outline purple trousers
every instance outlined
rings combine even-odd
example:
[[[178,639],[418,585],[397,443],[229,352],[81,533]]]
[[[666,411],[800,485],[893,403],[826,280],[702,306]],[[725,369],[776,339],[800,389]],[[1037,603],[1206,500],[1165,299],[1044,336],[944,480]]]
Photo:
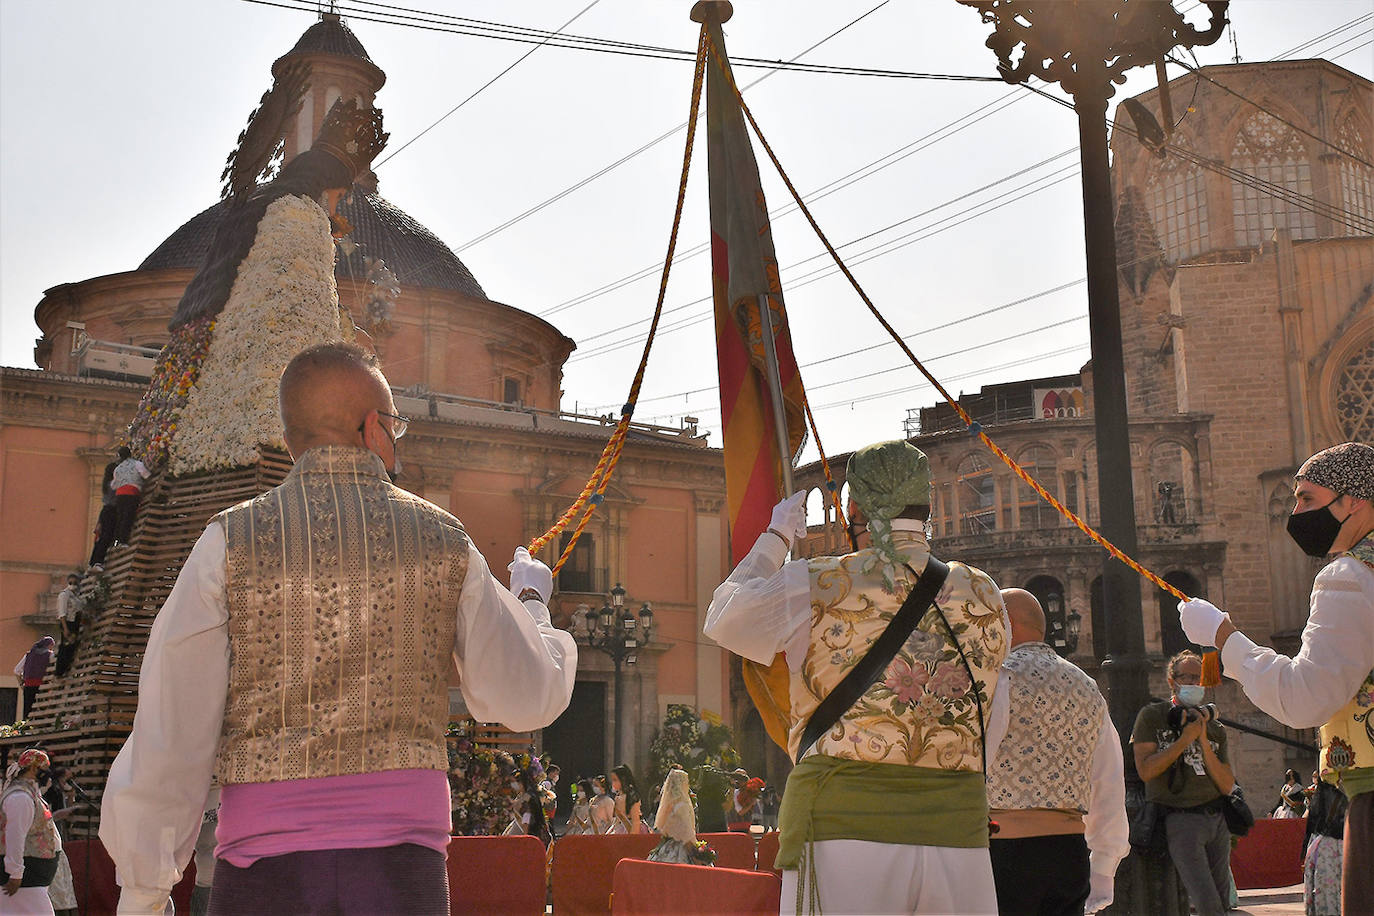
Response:
[[[295,916],[300,913],[312,916],[381,916],[388,913],[398,916],[448,916],[449,902],[445,856],[438,851],[413,844],[376,848],[305,851],[260,859],[244,869],[216,860],[208,916]]]

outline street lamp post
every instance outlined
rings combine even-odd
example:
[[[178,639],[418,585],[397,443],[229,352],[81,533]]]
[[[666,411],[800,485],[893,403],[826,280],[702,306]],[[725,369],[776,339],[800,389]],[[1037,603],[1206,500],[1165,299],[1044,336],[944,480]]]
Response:
[[[607,600],[599,610],[589,608],[583,616],[583,634],[587,645],[608,655],[612,660],[614,668],[614,707],[615,711],[612,766],[624,761],[622,738],[622,723],[624,716],[622,666],[636,664],[638,650],[650,644],[654,626],[653,611],[647,602],[643,603],[637,615],[625,606],[626,590],[618,583],[610,591]]]
[[[998,71],[1008,83],[1021,83],[1033,77],[1059,83],[1073,98],[1078,118],[1082,180],[1101,532],[1130,557],[1137,549],[1116,263],[1113,196],[1110,177],[1106,128],[1107,104],[1128,68],[1158,63],[1171,48],[1212,45],[1222,34],[1228,0],[1205,0],[1211,18],[1205,31],[1189,26],[1168,0],[956,0],[977,9],[994,30],[985,44],[998,56]],[[1108,658],[1102,664],[1109,686],[1111,716],[1121,734],[1129,734],[1134,717],[1149,696],[1140,588],[1134,574],[1121,562],[1108,558],[1104,565],[1103,580]],[[1022,47],[1021,57],[1013,63],[1012,54]]]

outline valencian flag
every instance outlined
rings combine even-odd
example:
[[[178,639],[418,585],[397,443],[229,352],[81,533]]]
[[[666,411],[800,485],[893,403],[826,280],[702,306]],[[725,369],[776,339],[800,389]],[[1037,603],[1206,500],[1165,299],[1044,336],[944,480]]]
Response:
[[[805,437],[804,394],[788,328],[768,214],[745,118],[738,102],[719,21],[705,22],[715,50],[706,63],[707,126],[713,292],[732,563],[738,563],[768,526],[773,506],[788,494],[783,493],[783,462],[790,463],[800,450]],[[771,737],[785,749],[789,703],[788,670],[780,655],[769,668],[744,660],[745,681]],[[765,295],[770,310],[789,453],[780,456],[777,416],[769,384],[759,301]],[[714,5],[722,20],[729,18],[729,4]]]

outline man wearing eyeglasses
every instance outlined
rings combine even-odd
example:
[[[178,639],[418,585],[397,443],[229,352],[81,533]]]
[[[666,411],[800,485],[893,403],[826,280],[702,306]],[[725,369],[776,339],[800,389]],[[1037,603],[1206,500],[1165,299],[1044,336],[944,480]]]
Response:
[[[296,464],[280,487],[216,515],[193,549],[152,629],[140,677],[139,706],[132,733],[112,767],[104,798],[100,836],[118,867],[121,912],[160,912],[193,850],[212,774],[222,788],[210,913],[360,912],[445,914],[449,912],[445,859],[451,822],[446,747],[449,670],[456,663],[468,709],[480,721],[499,721],[517,732],[542,728],[567,708],[578,662],[574,639],[551,624],[547,604],[552,585],[550,570],[519,547],[510,566],[511,590],[497,581],[456,517],[387,481],[399,468],[397,443],[407,428],[376,361],[352,344],[324,344],[297,354],[282,374],[279,398],[285,440]]]

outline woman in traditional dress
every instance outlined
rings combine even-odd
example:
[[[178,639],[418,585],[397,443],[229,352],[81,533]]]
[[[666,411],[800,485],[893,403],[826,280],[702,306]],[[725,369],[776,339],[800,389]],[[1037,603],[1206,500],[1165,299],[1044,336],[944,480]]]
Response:
[[[714,865],[715,855],[707,846],[697,844],[695,816],[687,772],[676,767],[669,771],[662,788],[654,826],[655,831],[664,837],[646,858],[651,861],[680,864]]]
[[[616,819],[624,828],[624,832],[634,834],[645,832],[642,819],[640,794],[633,774],[629,766],[623,763],[614,768],[610,775],[610,786],[614,801]]]
[[[591,812],[591,804],[594,796],[591,779],[582,778],[578,780],[573,787],[574,802],[564,836],[572,835],[591,834],[595,833]]]
[[[591,803],[591,816],[594,832],[601,835],[626,832],[625,826],[616,817],[616,808],[615,803],[609,792],[609,784],[606,775],[599,775],[592,780],[593,797]]]
[[[1306,812],[1306,800],[1305,787],[1301,784],[1297,772],[1290,767],[1285,774],[1285,782],[1280,791],[1280,803],[1273,814],[1275,819],[1289,819],[1305,817]]]
[[[1307,916],[1338,916],[1341,912],[1343,852],[1343,838],[1348,800],[1344,792],[1331,784],[1318,780],[1314,772],[1315,792],[1311,798],[1304,845],[1306,852],[1304,862],[1304,902]]]

